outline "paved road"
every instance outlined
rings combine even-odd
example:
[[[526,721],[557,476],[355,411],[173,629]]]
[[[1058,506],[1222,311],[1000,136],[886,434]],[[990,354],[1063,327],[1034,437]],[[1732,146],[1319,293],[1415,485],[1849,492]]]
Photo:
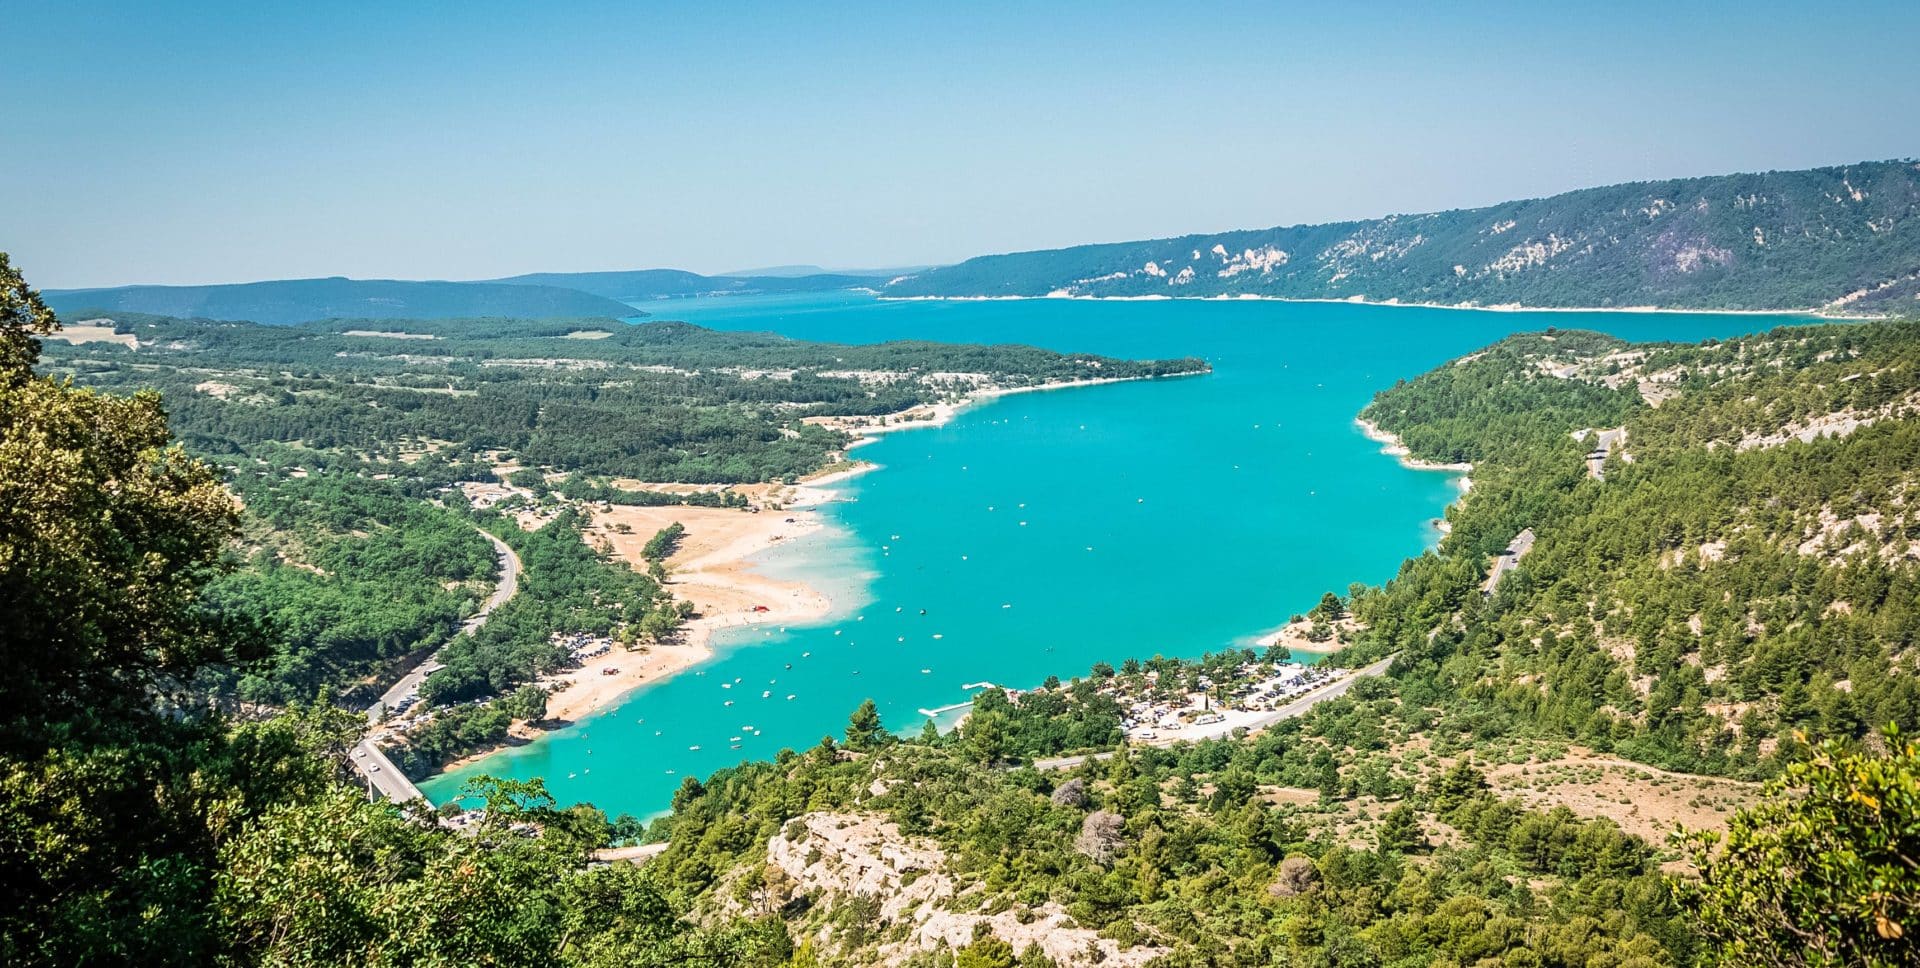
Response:
[[[495,547],[498,565],[499,580],[494,591],[475,613],[462,623],[460,634],[470,633],[484,626],[491,613],[512,597],[517,591],[521,562],[510,546],[490,533],[482,530],[481,534]],[[417,692],[427,675],[441,667],[437,651],[400,679],[381,696],[378,710],[389,711],[402,699]]]
[[[371,789],[392,802],[403,803],[423,798],[423,794],[391,761],[371,739],[363,739],[354,749],[351,761]],[[482,529],[481,534],[495,547],[499,579],[494,591],[478,610],[463,623],[460,634],[470,633],[484,626],[490,615],[517,592],[521,563],[511,546]],[[427,675],[440,667],[437,652],[404,676],[383,694],[378,703],[367,711],[370,724],[377,725],[397,701],[416,693]]]
[[[364,739],[353,749],[352,763],[373,790],[391,802],[404,803],[423,798],[421,791],[389,760],[381,749],[370,740]]]
[[[1604,480],[1604,463],[1615,448],[1625,442],[1626,431],[1623,427],[1607,430],[1600,430],[1597,434],[1598,438],[1595,448],[1589,453],[1598,456],[1590,456],[1586,461],[1590,477],[1599,480]]]
[[[1363,678],[1383,676],[1395,657],[1389,656],[1354,672],[1350,675],[1307,694],[1279,708],[1249,720],[1223,725],[1244,727],[1250,731],[1258,730],[1279,721],[1303,715],[1317,705],[1343,695]],[[1115,755],[1114,750],[1099,753],[1043,759],[1034,761],[1034,768],[1045,770],[1070,769],[1089,760],[1105,760]],[[1189,734],[1177,737],[1163,737],[1140,745],[1167,746],[1177,742],[1208,738],[1213,736]]]

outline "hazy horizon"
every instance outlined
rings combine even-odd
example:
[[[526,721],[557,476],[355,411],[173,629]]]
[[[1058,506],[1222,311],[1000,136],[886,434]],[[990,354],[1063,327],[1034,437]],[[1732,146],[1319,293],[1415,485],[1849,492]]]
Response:
[[[991,253],[1471,207],[1620,182],[1842,164],[1920,155],[1920,92],[1895,61],[1859,56],[1861,25],[1892,37],[1920,28],[1920,7],[1887,3],[1850,9],[1848,19],[1775,16],[1795,5],[1624,6],[1573,11],[1491,3],[1458,10],[1184,9],[1179,30],[1163,29],[1161,7],[975,5],[963,11],[889,7],[634,8],[593,5],[550,14],[482,4],[445,17],[415,10],[220,7],[160,11],[129,4],[32,4],[9,14],[27,42],[0,66],[25,143],[0,154],[0,201],[10,216],[0,247],[47,289],[326,277],[475,280],[529,273],[675,268],[713,274],[748,266],[944,264]]]

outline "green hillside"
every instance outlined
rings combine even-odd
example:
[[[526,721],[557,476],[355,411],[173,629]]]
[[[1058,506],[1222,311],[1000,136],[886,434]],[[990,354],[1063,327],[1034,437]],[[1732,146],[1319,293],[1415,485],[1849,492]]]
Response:
[[[987,256],[917,274],[884,287],[888,296],[1255,296],[1549,307],[1647,306],[1724,309],[1829,309],[1876,313],[1913,308],[1920,293],[1920,164],[1886,161],[1812,170],[1731,175],[1616,185],[1474,209]]]
[[[1919,899],[1920,750],[1883,729],[1920,730],[1920,532],[1920,325],[1811,326],[1704,345],[1629,344],[1591,332],[1515,336],[1383,392],[1365,415],[1403,436],[1418,457],[1474,460],[1474,489],[1450,514],[1452,535],[1381,588],[1356,587],[1315,612],[1329,622],[1351,609],[1340,666],[1393,658],[1387,674],[1250,737],[1124,748],[1110,759],[1042,764],[1035,757],[1106,749],[1131,697],[1218,693],[1271,673],[1273,657],[1235,649],[1192,662],[1140,657],[1031,694],[985,690],[956,732],[897,741],[857,711],[842,742],[684,782],[672,813],[652,830],[672,845],[649,867],[706,913],[764,910],[827,964],[1387,965],[1428,966],[1911,965]],[[1487,594],[1488,562],[1524,528],[1538,534],[1530,552]],[[1594,469],[1573,430],[1623,428],[1627,437]],[[1738,839],[1666,841],[1676,824],[1735,830]]]
[[[590,316],[620,318],[642,314],[612,299],[560,287],[427,281],[363,280],[328,278],[201,286],[133,286],[103,289],[56,290],[45,293],[46,304],[69,319],[88,311],[146,313],[175,316],[248,321],[276,325],[331,318],[397,319],[496,316],[509,317]]]

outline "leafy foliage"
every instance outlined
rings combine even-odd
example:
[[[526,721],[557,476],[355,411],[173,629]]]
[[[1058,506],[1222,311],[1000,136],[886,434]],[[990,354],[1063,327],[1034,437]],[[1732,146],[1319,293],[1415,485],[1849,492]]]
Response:
[[[51,324],[0,254],[0,494],[0,653],[9,671],[0,698],[0,961],[10,965],[526,964],[533,965],[728,964],[786,948],[742,926],[696,929],[632,867],[588,869],[589,851],[614,831],[592,808],[558,809],[539,787],[493,786],[478,791],[494,806],[471,836],[440,826],[430,814],[370,802],[340,783],[360,719],[327,704],[297,705],[274,719],[238,723],[169,693],[212,661],[233,661],[249,648],[246,631],[204,607],[201,593],[225,563],[220,551],[234,532],[235,510],[208,467],[168,446],[165,421],[154,395],[115,399],[32,374],[34,335]]]
[[[1903,966],[1920,962],[1912,934],[1920,929],[1920,746],[1894,730],[1885,736],[1889,755],[1874,757],[1829,742],[1807,761],[1794,764],[1770,786],[1771,800],[1735,816],[1724,836],[1701,832],[1688,838],[1701,879],[1683,884],[1681,899],[1704,935],[1713,942],[1707,964],[1748,966]]]

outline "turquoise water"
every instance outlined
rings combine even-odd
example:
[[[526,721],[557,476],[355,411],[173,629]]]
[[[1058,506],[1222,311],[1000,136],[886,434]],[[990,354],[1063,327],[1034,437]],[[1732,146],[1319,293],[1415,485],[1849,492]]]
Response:
[[[1380,582],[1434,540],[1433,521],[1459,493],[1454,476],[1405,469],[1356,431],[1352,417],[1378,390],[1515,331],[1552,327],[1600,329],[1632,340],[1725,337],[1789,321],[1723,315],[1507,313],[1248,301],[884,301],[843,293],[792,297],[731,297],[642,304],[654,317],[844,343],[916,338],[985,343],[1012,342],[1130,357],[1204,356],[1216,369],[1204,376],[1015,395],[964,412],[945,427],[892,434],[856,453],[885,467],[844,486],[847,501],[822,508],[831,528],[765,556],[763,571],[812,581],[835,598],[838,614],[820,627],[738,631],[719,638],[716,659],[538,741],[420,785],[437,802],[476,772],[545,780],[558,799],[643,815],[662,809],[681,779],[840,734],[853,707],[871,696],[891,728],[918,729],[925,710],[966,701],[970,682],[1032,687],[1048,675],[1080,676],[1095,662],[1161,654],[1187,656],[1247,643],[1351,581]]]

